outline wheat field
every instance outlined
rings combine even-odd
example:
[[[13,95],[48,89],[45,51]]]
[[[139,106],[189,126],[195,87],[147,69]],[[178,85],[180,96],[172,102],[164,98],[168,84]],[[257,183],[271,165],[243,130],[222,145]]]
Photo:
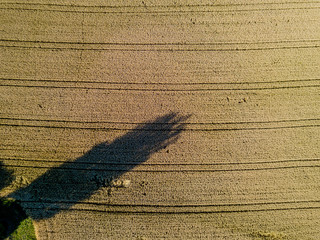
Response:
[[[0,162],[6,170],[12,172],[11,182],[0,188],[0,196],[16,198],[34,222],[38,239],[209,239],[320,240],[320,149],[320,1],[251,0],[183,1],[123,1],[5,0],[0,3],[0,122],[1,148]]]

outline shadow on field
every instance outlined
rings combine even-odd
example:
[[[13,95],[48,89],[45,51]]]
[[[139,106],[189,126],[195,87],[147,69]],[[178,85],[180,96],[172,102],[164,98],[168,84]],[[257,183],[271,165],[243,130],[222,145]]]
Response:
[[[16,218],[18,217],[13,213],[11,211],[12,208],[7,207],[8,204],[5,198],[0,198],[0,239],[4,239],[10,235],[8,234],[12,232],[19,226],[19,222],[23,220],[26,216],[24,215],[20,217]],[[6,169],[1,161],[0,162],[0,190],[8,186],[14,179],[13,175],[13,171]],[[16,204],[15,207],[17,207]],[[18,208],[20,207],[21,208],[19,205]]]
[[[0,191],[3,187],[4,188],[10,184],[14,179],[13,174],[13,172],[5,168],[2,162],[0,160]]]
[[[130,170],[149,159],[151,155],[173,143],[178,139],[180,133],[184,130],[185,126],[184,121],[190,116],[181,116],[175,113],[171,113],[160,117],[152,121],[141,124],[126,134],[116,139],[112,143],[103,142],[95,146],[89,151],[82,156],[73,161],[66,162],[59,166],[52,168],[35,180],[29,185],[18,190],[8,196],[17,199],[28,210],[28,214],[34,219],[43,219],[52,217],[60,211],[67,209],[78,202],[89,198],[95,192],[102,187],[110,186],[111,181],[116,179],[124,173]]]

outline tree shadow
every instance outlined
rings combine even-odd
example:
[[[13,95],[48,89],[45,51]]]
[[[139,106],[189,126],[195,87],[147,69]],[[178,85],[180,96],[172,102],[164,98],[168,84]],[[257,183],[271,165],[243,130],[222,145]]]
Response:
[[[2,162],[0,160],[0,190],[4,188],[9,185],[10,185],[10,184],[14,179],[13,175],[13,171],[11,171],[5,168]]]
[[[89,151],[82,156],[71,162],[66,162],[59,166],[52,168],[32,182],[31,184],[12,193],[8,197],[16,199],[22,203],[45,203],[45,207],[40,209],[34,208],[27,212],[35,220],[50,218],[60,211],[69,208],[78,202],[87,199],[100,188],[109,184],[111,180],[119,178],[124,173],[130,170],[149,159],[151,155],[177,141],[181,132],[185,129],[185,121],[190,116],[182,116],[175,113],[171,113],[160,117],[152,121],[141,124],[126,134],[116,139],[112,143],[103,142],[95,146]]]
[[[12,214],[7,206],[8,205],[7,201],[3,198],[0,198],[0,239],[3,239],[8,236],[6,235],[18,226],[12,226],[14,227],[9,226],[8,221],[9,218],[12,218]],[[14,180],[13,171],[11,170],[6,169],[1,161],[0,162],[0,190],[8,186]],[[19,222],[25,218],[25,216],[22,217],[16,220],[13,221],[15,222]]]

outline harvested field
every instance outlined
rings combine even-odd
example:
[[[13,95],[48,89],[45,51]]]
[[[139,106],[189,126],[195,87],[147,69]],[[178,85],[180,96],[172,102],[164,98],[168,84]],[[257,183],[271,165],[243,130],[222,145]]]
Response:
[[[320,240],[320,112],[320,1],[260,1],[256,0],[186,1],[65,1],[7,0],[0,3],[0,153],[0,197],[16,198],[34,222],[38,239],[208,239]]]

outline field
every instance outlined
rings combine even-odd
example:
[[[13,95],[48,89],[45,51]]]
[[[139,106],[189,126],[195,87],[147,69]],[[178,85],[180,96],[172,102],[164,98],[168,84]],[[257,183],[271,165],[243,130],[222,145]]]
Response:
[[[320,240],[320,111],[320,2],[314,1],[228,0],[204,1],[91,1],[7,0],[0,3],[0,196],[17,199],[29,217],[33,219],[38,239],[205,239]]]

